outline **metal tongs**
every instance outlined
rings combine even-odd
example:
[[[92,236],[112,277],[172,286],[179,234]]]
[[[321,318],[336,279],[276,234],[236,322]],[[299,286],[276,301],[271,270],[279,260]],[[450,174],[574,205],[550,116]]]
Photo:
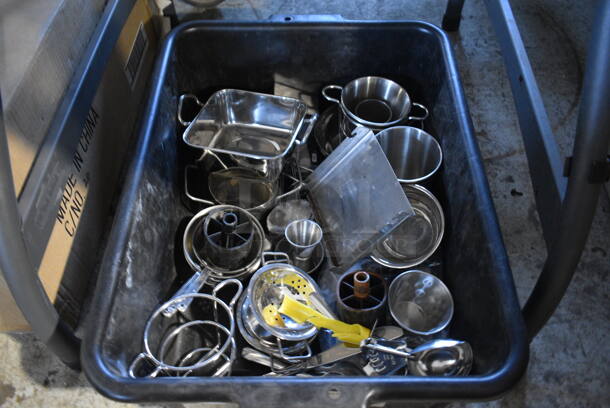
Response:
[[[394,373],[399,369],[407,365],[407,374],[419,376],[464,376],[469,374],[472,367],[473,357],[471,346],[467,342],[449,339],[442,339],[432,340],[412,349],[406,347],[405,341],[395,341],[403,336],[403,331],[399,327],[391,326],[384,326],[372,330],[373,335],[362,341],[360,347],[348,347],[342,343],[336,345],[297,364],[291,365],[278,361],[263,353],[247,347],[242,350],[242,358],[267,366],[273,370],[265,376],[285,376],[302,374],[309,370],[331,365],[348,359],[366,351],[375,353],[367,355],[368,364],[363,369],[367,375],[386,375]],[[400,357],[398,361],[391,358],[391,356]]]
[[[274,376],[295,375],[311,369],[336,363],[348,359],[361,353],[364,349],[360,347],[349,347],[341,343],[336,345],[309,358],[297,364],[287,366],[283,363],[279,363],[269,356],[249,348],[242,349],[242,357],[248,360],[253,361],[271,368],[273,370],[265,376]],[[390,340],[395,340],[402,336],[403,332],[401,328],[394,326],[383,326],[372,330],[375,336],[371,335],[371,338],[382,338]]]

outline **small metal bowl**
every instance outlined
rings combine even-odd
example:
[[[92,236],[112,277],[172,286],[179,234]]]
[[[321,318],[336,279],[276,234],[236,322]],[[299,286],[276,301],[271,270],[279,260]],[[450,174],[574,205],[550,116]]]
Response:
[[[409,332],[420,335],[428,335],[437,333],[446,328],[452,318],[454,310],[454,305],[451,293],[445,284],[435,276],[419,270],[412,270],[404,272],[396,277],[390,285],[388,296],[388,302],[391,315],[400,326]]]
[[[403,185],[403,189],[416,215],[408,218],[386,237],[375,246],[371,258],[380,265],[396,269],[402,269],[412,267],[420,264],[430,257],[438,248],[443,238],[445,222],[441,205],[431,192],[419,185]]]

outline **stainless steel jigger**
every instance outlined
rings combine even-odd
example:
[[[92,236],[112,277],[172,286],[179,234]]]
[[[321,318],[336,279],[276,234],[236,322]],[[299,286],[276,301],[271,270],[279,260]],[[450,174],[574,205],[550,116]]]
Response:
[[[290,253],[288,254],[294,261],[307,261],[312,255],[317,246],[320,244],[323,236],[322,228],[316,222],[306,219],[292,221],[286,228],[285,233],[286,240],[290,245]]]

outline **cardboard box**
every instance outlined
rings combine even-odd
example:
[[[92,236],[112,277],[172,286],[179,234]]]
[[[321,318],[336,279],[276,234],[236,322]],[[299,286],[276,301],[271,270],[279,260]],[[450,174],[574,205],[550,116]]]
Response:
[[[131,12],[113,51],[95,97],[88,113],[79,141],[67,163],[72,169],[65,183],[54,226],[38,270],[39,276],[47,294],[58,310],[62,319],[72,326],[76,326],[91,278],[103,251],[103,235],[112,220],[111,207],[120,189],[120,176],[125,164],[125,157],[133,139],[137,116],[140,110],[157,47],[157,37],[152,25],[152,14],[145,0],[138,0]],[[26,331],[29,327],[16,305],[4,281],[0,278],[0,331]],[[19,145],[13,152],[19,152]]]
[[[44,1],[37,0],[17,3],[0,18],[4,37],[5,51],[6,71],[0,69],[0,81],[2,81],[3,111],[12,165],[13,178],[16,192],[21,192],[41,145],[47,134],[62,99],[87,48],[92,36],[105,8],[106,0],[60,0]]]

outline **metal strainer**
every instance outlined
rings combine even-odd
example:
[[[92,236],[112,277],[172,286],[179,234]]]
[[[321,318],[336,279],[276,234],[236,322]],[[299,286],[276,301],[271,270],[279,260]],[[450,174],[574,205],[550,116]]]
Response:
[[[261,268],[252,276],[247,293],[254,316],[260,325],[275,336],[283,340],[292,341],[298,341],[307,339],[315,335],[318,329],[309,322],[299,323],[284,315],[280,315],[277,310],[287,294],[294,299],[315,309],[326,316],[334,318],[334,316],[320,294],[320,290],[316,283],[306,273],[292,265],[282,263],[268,264]]]

